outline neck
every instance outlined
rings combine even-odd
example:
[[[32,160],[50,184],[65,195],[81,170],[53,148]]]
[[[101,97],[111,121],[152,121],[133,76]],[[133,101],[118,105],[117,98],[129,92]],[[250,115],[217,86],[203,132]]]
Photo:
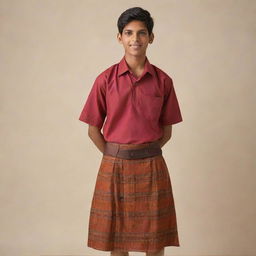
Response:
[[[128,65],[131,70],[136,70],[145,68],[144,67],[145,62],[146,58],[146,55],[137,56],[125,55],[125,59]]]

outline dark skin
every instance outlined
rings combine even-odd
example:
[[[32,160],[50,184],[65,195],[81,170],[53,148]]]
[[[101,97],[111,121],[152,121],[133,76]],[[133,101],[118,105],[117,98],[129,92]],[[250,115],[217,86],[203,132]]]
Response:
[[[118,42],[123,45],[125,52],[125,58],[130,70],[136,77],[140,77],[143,73],[147,46],[153,42],[154,38],[154,34],[152,33],[149,35],[147,28],[143,22],[135,20],[133,20],[124,27],[122,34],[118,33],[117,38]],[[88,135],[93,142],[99,150],[103,153],[106,142],[100,129],[95,126],[89,125],[88,131]],[[163,136],[158,141],[161,148],[171,139],[172,133],[172,125],[163,126]]]

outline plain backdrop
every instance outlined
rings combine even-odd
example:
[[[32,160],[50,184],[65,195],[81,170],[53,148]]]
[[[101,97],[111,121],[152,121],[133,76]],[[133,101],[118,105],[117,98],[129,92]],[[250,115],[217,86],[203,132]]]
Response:
[[[168,165],[174,194],[181,247],[166,247],[166,256],[233,255],[248,256],[256,255],[256,206],[255,198],[256,176],[255,104],[256,96],[255,70],[256,64],[256,1],[252,0],[147,0],[142,1],[54,0],[0,0],[0,121],[1,147],[0,198],[1,202],[0,219],[0,256],[41,255],[109,255],[109,252],[98,251],[87,247],[87,235],[89,211],[101,155],[87,135],[88,125],[78,120],[79,116],[96,76],[107,68],[120,61],[124,53],[123,46],[117,42],[117,19],[122,12],[131,7],[139,6],[148,10],[154,18],[155,24],[154,30],[155,38],[153,44],[148,46],[147,56],[150,62],[163,70],[172,77],[181,109],[184,121],[173,126],[173,137],[163,148],[163,153]],[[132,251],[129,255],[144,255]]]

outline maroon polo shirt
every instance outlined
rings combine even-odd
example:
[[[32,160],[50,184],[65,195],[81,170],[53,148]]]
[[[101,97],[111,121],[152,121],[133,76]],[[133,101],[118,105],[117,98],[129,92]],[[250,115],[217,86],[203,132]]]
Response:
[[[139,144],[157,140],[163,136],[163,126],[175,124],[182,121],[182,118],[178,102],[171,77],[154,65],[150,63],[146,56],[143,74],[138,78],[133,75],[128,66],[124,55],[120,62],[111,66],[97,76],[85,103],[79,118],[79,120],[91,125],[96,126],[101,129],[103,126],[103,135],[105,140],[109,142]]]

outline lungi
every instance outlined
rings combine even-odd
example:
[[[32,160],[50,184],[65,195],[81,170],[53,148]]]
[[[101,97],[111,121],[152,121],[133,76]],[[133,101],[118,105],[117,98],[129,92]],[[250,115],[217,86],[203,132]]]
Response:
[[[138,159],[125,159],[103,154],[98,172],[90,210],[87,245],[92,248],[104,251],[111,251],[115,250],[124,251],[151,252],[156,252],[167,246],[180,246],[177,227],[176,214],[171,182],[167,165],[162,155]],[[120,144],[120,148],[140,148],[148,145],[147,142],[142,144]]]

